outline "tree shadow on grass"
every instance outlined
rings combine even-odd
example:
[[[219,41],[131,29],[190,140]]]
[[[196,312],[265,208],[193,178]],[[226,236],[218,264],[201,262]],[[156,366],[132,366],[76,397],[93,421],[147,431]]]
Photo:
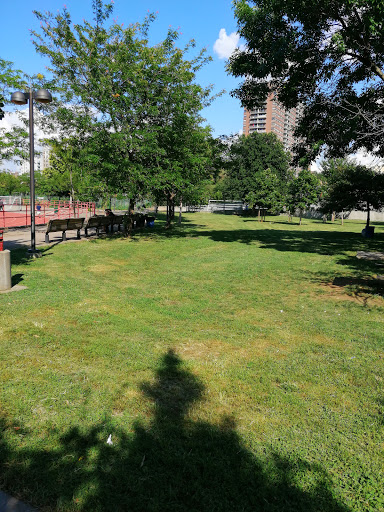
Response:
[[[142,235],[150,236],[155,239],[170,238],[199,238],[206,237],[216,242],[254,244],[258,244],[260,248],[273,249],[278,251],[312,253],[328,255],[344,254],[349,251],[384,251],[384,233],[378,232],[373,239],[364,238],[361,234],[352,231],[302,230],[291,223],[280,221],[272,221],[260,222],[256,219],[243,218],[244,225],[249,222],[256,226],[256,229],[206,230],[204,225],[184,221],[181,229],[176,225],[171,229],[163,229],[163,224],[159,225],[157,229],[150,231],[146,229],[133,234],[139,239]],[[274,228],[273,225],[286,225],[286,229]]]
[[[28,256],[26,247],[15,249],[11,250],[11,265],[28,265],[35,261],[34,259]],[[52,244],[48,247],[38,249],[40,253],[40,257],[44,257],[49,256],[53,254],[50,250],[54,247]]]
[[[137,422],[130,436],[125,431],[99,424],[87,430],[75,426],[61,436],[59,446],[50,451],[21,448],[15,453],[3,438],[0,442],[0,464],[3,476],[0,481],[8,492],[16,493],[45,510],[61,510],[153,512],[215,512],[259,511],[268,512],[350,512],[347,507],[337,502],[333,495],[330,480],[325,471],[315,464],[293,457],[287,458],[272,452],[265,458],[259,458],[246,449],[236,431],[233,418],[224,417],[219,426],[200,421],[194,421],[188,417],[188,411],[195,403],[203,398],[204,386],[193,374],[186,370],[180,358],[171,350],[163,357],[154,382],[142,384],[141,390],[145,398],[153,402],[154,416],[149,426]],[[16,428],[3,422],[0,432]],[[113,446],[106,443],[107,434],[112,434]],[[300,478],[306,476],[306,485],[300,486]]]

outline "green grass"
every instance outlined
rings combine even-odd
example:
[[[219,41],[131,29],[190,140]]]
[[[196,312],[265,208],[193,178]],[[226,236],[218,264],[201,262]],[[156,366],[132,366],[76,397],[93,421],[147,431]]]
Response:
[[[361,238],[362,223],[328,224],[306,220],[303,226],[288,223],[284,217],[269,218],[263,224],[254,219],[201,213],[186,215],[184,226],[166,232],[159,221],[155,230],[138,233],[130,240],[120,237],[49,246],[39,260],[26,261],[23,252],[12,252],[14,280],[27,286],[27,290],[0,296],[1,317],[0,338],[0,488],[46,511],[193,511],[338,512],[383,511],[384,399],[383,391],[384,361],[383,282],[373,278],[384,271],[378,264],[356,259],[356,250],[384,251],[384,233],[379,224],[373,241]],[[114,445],[106,444],[110,434]]]

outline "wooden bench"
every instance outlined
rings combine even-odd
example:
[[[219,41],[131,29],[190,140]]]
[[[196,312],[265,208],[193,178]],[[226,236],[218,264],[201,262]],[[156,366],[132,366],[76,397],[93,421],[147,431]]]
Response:
[[[80,239],[80,231],[84,224],[85,218],[71,218],[67,219],[52,219],[48,222],[45,235],[45,243],[50,243],[49,238],[49,233],[56,232],[62,232],[62,241],[66,241],[66,231],[71,230],[77,230],[77,239]]]
[[[120,231],[123,229],[124,221],[124,215],[113,215],[112,217],[111,215],[112,221],[112,226],[117,226],[117,230]],[[112,230],[113,232],[113,229]]]
[[[144,213],[135,213],[133,216],[133,228],[140,228],[144,227],[148,225],[148,219],[152,219],[150,220],[153,221],[156,219],[153,217],[148,217],[148,215]]]
[[[100,230],[103,229],[107,232],[111,229],[113,228],[113,216],[93,216],[89,218],[84,227],[85,232],[85,236],[88,236],[88,230],[92,228],[96,230],[96,234],[99,235]]]
[[[121,231],[123,228],[125,215],[108,215],[106,216],[93,216],[88,219],[84,226],[85,236],[88,236],[88,230],[92,228],[96,230],[96,235],[99,236],[100,230],[104,229],[106,233],[113,233],[116,225],[117,227],[117,231]],[[133,229],[141,228],[148,224],[149,219],[152,227],[155,217],[148,217],[146,214],[136,213],[132,216]]]

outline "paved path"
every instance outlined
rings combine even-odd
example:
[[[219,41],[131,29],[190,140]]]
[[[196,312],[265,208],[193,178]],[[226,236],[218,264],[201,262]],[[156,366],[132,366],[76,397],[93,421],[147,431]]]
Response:
[[[30,228],[10,228],[5,230],[3,235],[4,241],[4,249],[7,249],[11,250],[21,248],[29,249],[31,242],[31,232]],[[36,226],[35,233],[35,238],[37,247],[46,245],[45,240],[45,227]],[[61,232],[49,233],[50,243],[58,243],[62,241]],[[67,241],[78,241],[76,237],[76,229],[71,231],[67,231]],[[83,235],[81,239],[85,239]]]
[[[9,496],[4,493],[0,491],[0,512],[37,512],[37,510],[32,508],[18,500]]]

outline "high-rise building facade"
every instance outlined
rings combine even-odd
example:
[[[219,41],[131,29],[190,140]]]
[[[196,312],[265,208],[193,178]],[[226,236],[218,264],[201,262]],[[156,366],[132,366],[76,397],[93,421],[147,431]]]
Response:
[[[46,148],[42,150],[40,150],[40,155],[35,155],[35,170],[40,171],[41,171],[49,167],[49,160],[51,151],[50,148]],[[21,174],[28,173],[30,172],[30,162],[27,160],[22,163],[21,168]]]
[[[295,108],[287,110],[278,102],[274,94],[270,93],[264,105],[251,111],[244,109],[243,132],[246,136],[253,133],[275,133],[279,139],[283,143],[286,150],[290,151],[295,142],[293,132],[295,127],[299,109]]]

